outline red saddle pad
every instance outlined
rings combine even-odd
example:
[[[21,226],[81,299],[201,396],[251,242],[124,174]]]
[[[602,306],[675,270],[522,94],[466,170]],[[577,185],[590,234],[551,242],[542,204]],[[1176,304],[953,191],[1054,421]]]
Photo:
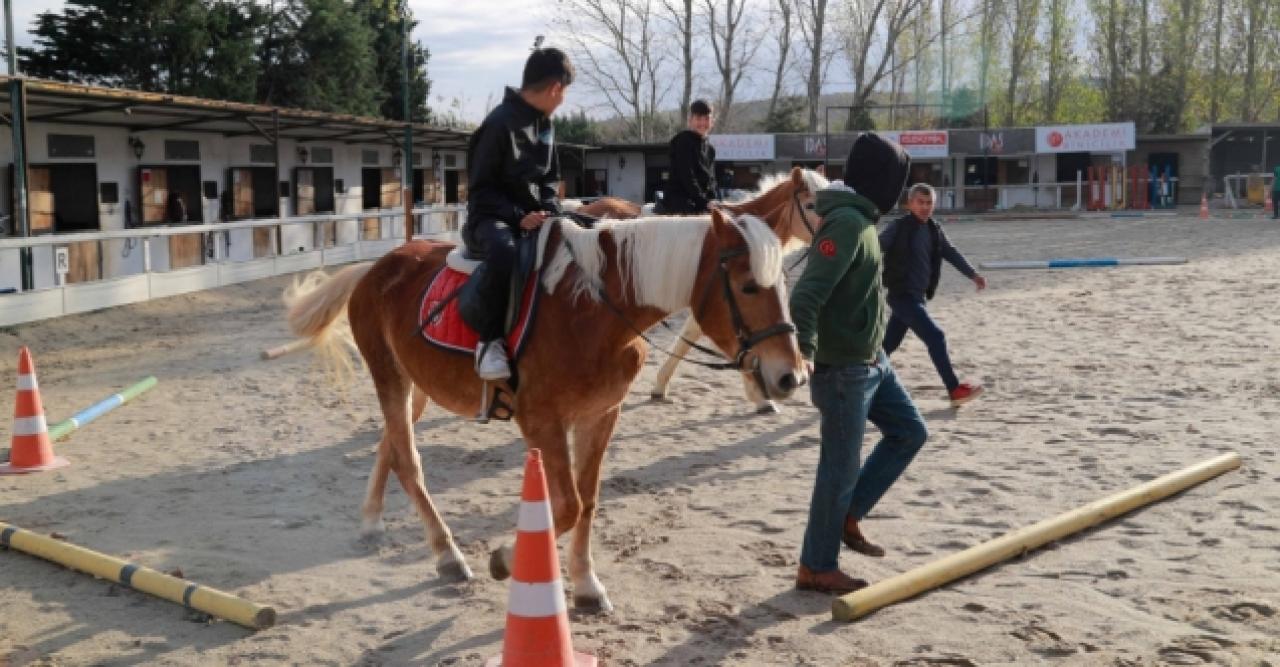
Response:
[[[438,272],[426,290],[419,309],[418,320],[419,328],[426,341],[442,348],[472,355],[480,342],[477,333],[465,323],[460,315],[457,298],[451,299],[429,323],[427,318],[442,302],[460,288],[470,276],[446,266]],[[538,272],[534,271],[526,282],[517,321],[507,338],[507,348],[512,359],[517,358],[526,342],[530,331],[538,299]]]

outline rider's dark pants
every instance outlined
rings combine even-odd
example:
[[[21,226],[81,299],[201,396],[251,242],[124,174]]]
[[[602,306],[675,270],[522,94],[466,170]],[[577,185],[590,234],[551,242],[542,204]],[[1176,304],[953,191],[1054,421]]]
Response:
[[[494,315],[487,318],[487,323],[478,333],[483,342],[503,338],[511,276],[516,260],[515,236],[512,229],[504,222],[492,220],[466,223],[462,231],[462,238],[470,254],[474,256],[482,256],[486,265],[483,275],[477,276],[481,281],[477,287],[486,311]]]

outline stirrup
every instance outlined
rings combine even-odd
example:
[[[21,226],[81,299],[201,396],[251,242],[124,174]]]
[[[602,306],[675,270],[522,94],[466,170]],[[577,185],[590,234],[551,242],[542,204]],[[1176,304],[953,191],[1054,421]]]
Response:
[[[486,424],[492,419],[503,421],[510,421],[514,416],[514,398],[502,383],[490,381],[484,381],[482,385],[482,402],[480,410],[475,419],[479,424]]]

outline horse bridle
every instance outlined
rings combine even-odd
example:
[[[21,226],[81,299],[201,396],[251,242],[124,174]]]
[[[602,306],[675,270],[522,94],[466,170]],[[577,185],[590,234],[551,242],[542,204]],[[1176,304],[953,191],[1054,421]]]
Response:
[[[801,255],[793,264],[789,271],[794,271],[807,258],[812,241],[816,234],[814,227],[809,222],[799,198],[799,190],[793,190],[792,197],[795,208],[799,214],[804,225],[810,236],[810,244]]]

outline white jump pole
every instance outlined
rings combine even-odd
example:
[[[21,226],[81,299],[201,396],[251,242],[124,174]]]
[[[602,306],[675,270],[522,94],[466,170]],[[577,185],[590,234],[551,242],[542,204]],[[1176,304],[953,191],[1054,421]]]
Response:
[[[1141,257],[1139,258],[1068,258],[1045,260],[1019,261],[997,261],[980,263],[980,268],[992,270],[1017,269],[1045,269],[1068,268],[1104,267],[1143,265],[1174,265],[1187,263],[1187,259],[1180,257]]]

